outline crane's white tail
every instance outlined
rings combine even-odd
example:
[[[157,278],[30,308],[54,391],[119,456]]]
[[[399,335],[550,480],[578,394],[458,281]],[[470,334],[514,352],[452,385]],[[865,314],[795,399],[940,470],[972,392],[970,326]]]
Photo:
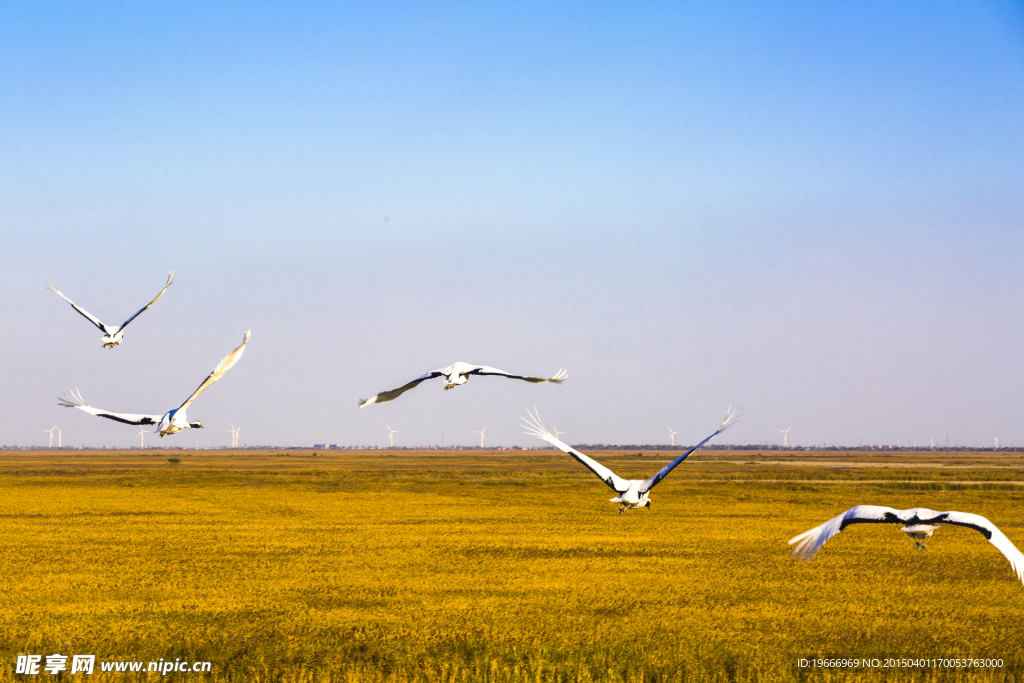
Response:
[[[66,394],[62,395],[58,400],[61,407],[70,407],[74,408],[88,406],[88,405],[81,396],[79,391],[77,390],[71,390]]]
[[[797,544],[792,554],[801,560],[806,561],[810,561],[815,555],[821,546],[817,538],[820,527],[815,527],[796,536],[788,541],[789,545]]]

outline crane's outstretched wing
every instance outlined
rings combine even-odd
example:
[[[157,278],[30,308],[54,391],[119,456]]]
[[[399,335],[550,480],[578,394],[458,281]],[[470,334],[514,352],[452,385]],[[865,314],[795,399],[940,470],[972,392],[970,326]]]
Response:
[[[520,376],[487,366],[477,366],[465,374],[488,375],[497,375],[509,378],[522,380],[534,383],[539,383],[552,382],[557,384],[567,380],[567,372],[561,369],[552,377],[548,378]]]
[[[611,488],[620,494],[628,490],[630,483],[588,456],[574,449],[558,439],[548,431],[539,418],[539,414],[531,414],[527,410],[527,416],[524,420],[524,425],[527,429],[527,433],[545,441],[571,456],[590,470]]]
[[[153,305],[163,294],[166,290],[174,281],[174,272],[170,271],[167,281],[164,287],[156,296],[153,300],[129,318],[120,326],[119,330],[123,330],[127,325],[139,315]]]
[[[788,544],[798,544],[793,554],[805,560],[810,560],[825,542],[849,525],[858,523],[948,524],[970,528],[980,532],[1006,557],[1018,579],[1024,582],[1024,556],[1004,534],[987,519],[979,515],[954,511],[939,512],[923,509],[915,509],[902,511],[887,507],[859,505],[832,519],[791,539]]]
[[[97,318],[77,305],[65,296],[57,287],[54,281],[51,280],[46,287],[57,294],[67,302],[77,311],[96,326],[106,335],[110,335],[117,332],[116,328],[113,329],[109,328]]]
[[[900,511],[888,507],[865,505],[858,505],[814,528],[800,534],[789,540],[789,545],[798,544],[792,553],[807,561],[811,560],[825,542],[836,535],[850,524],[859,523],[898,523],[902,521],[898,516]]]
[[[1018,579],[1024,583],[1024,554],[993,524],[986,518],[979,515],[954,511],[942,512],[935,522],[949,524],[970,528],[980,532],[1006,557]]]
[[[246,331],[242,344],[231,352],[222,360],[193,393],[177,410],[184,411],[198,396],[228,371],[239,359],[244,351],[245,347],[251,336],[251,331]]]
[[[89,405],[84,401],[79,393],[72,391],[68,394],[59,398],[59,405],[65,407],[78,408],[92,415],[98,416],[113,420],[127,424],[138,425],[160,424],[162,415],[127,414],[119,413],[114,413],[96,408]]]
[[[426,380],[438,377],[443,376],[442,370],[436,370],[427,373],[412,381],[396,389],[388,391],[381,392],[367,399],[363,399],[358,402],[358,406],[361,408],[374,403],[380,403],[393,400],[405,392],[415,387]]]
[[[700,448],[714,437],[726,430],[735,424],[741,416],[731,412],[731,405],[724,419],[719,428],[712,434],[691,449],[675,459],[656,473],[655,475],[643,482],[639,488],[639,493],[643,494],[651,489],[692,453]]]

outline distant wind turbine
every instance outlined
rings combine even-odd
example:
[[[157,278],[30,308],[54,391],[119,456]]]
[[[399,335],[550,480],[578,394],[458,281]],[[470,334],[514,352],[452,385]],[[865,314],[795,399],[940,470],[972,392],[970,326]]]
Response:
[[[669,429],[670,441],[672,446],[674,446],[674,436],[680,432],[675,431],[674,432],[670,425],[668,428]],[[556,433],[556,437],[557,439],[557,435]]]
[[[236,429],[232,423],[232,428],[230,431],[232,435],[232,448],[237,448],[239,433],[241,425],[239,425]]]
[[[46,433],[49,433],[49,448],[52,448],[52,444],[53,430],[57,428],[56,427],[56,426],[52,427],[48,430],[40,430]]]
[[[144,449],[144,438],[145,430],[140,424],[140,431],[138,435],[140,438],[140,449]]]
[[[393,449],[393,433],[397,433],[401,430],[392,430],[389,425],[386,425],[389,432],[389,447]]]
[[[484,449],[484,442],[486,426],[482,429],[474,433],[479,433],[481,436],[481,440],[480,447]]]
[[[792,428],[789,428],[785,430],[779,429],[777,430],[784,435],[784,447],[788,447],[788,432]]]
[[[552,429],[552,430],[556,439],[557,439],[560,434],[565,432],[559,431],[557,429],[553,424]]]

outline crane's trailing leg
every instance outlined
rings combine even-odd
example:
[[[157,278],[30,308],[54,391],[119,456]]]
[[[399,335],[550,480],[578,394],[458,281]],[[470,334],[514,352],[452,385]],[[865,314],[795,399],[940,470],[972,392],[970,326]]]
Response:
[[[924,541],[932,536],[934,532],[938,527],[935,525],[915,524],[917,525],[902,527],[900,530],[904,532],[914,540],[916,550],[924,551],[927,550]]]
[[[444,387],[446,391],[453,388],[458,385],[465,384],[468,380],[468,375],[457,375],[450,379],[448,384]]]

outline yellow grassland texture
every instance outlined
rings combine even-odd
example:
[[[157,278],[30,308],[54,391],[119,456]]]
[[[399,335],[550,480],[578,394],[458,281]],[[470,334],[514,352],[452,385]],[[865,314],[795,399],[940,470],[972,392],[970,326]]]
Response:
[[[1001,554],[975,531],[941,527],[922,553],[893,525],[863,525],[843,531],[808,565],[793,560],[785,540],[859,503],[983,513],[1024,548],[1024,489],[960,486],[947,489],[908,485],[667,479],[654,491],[652,509],[618,515],[609,488],[557,454],[512,456],[460,455],[414,460],[339,455],[319,458],[187,455],[175,466],[163,455],[104,453],[94,461],[6,455],[0,465],[0,681],[56,678],[15,676],[17,654],[93,654],[101,661],[210,660],[211,674],[170,674],[167,680],[396,682],[419,681],[653,681],[1024,680],[1024,589]],[[800,668],[798,659],[1002,659],[998,668]],[[61,680],[155,680],[156,674],[102,673],[66,675]],[[630,460],[623,455],[615,467],[627,476],[641,476],[658,465],[654,458]]]

